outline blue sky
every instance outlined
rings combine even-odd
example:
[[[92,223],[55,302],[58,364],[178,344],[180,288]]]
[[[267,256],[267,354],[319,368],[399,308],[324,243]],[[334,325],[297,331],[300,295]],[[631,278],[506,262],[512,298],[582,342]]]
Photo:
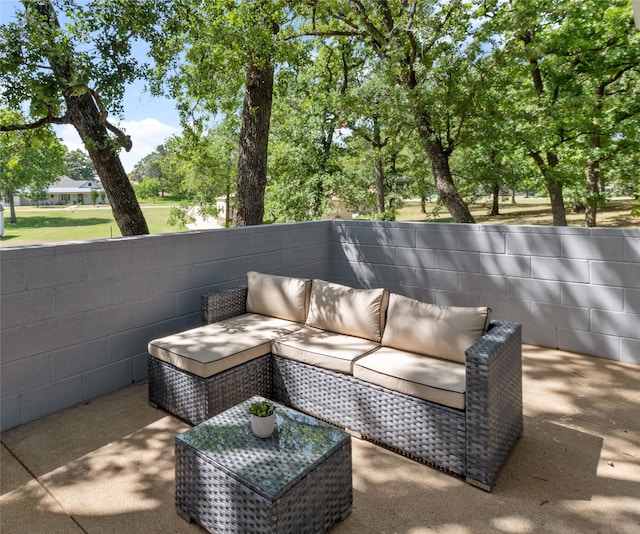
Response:
[[[130,152],[121,151],[120,156],[126,172],[131,171],[137,162],[150,153],[172,135],[180,133],[179,117],[174,103],[171,99],[153,97],[145,89],[145,84],[141,79],[126,88],[123,103],[125,120],[121,121],[111,117],[111,122],[125,131],[132,138],[133,146]],[[69,149],[83,148],[81,141],[74,128],[70,125],[66,125],[55,128],[58,135]],[[6,23],[11,19],[16,10],[23,10],[20,0],[0,0],[0,23]],[[138,46],[139,54],[144,54],[144,46]]]

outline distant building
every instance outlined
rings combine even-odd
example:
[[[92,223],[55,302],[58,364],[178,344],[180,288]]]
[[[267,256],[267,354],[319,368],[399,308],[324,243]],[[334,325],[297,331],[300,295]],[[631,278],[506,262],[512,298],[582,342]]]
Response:
[[[17,206],[27,206],[35,204],[42,205],[94,205],[91,196],[91,191],[94,190],[100,194],[105,192],[100,182],[94,180],[82,181],[73,180],[66,176],[62,176],[58,181],[47,188],[47,198],[43,201],[35,203],[29,200],[25,195],[25,191],[17,192],[14,197],[14,204]],[[108,201],[104,195],[100,195],[96,201],[96,204],[108,204]],[[105,197],[103,201],[101,197]]]

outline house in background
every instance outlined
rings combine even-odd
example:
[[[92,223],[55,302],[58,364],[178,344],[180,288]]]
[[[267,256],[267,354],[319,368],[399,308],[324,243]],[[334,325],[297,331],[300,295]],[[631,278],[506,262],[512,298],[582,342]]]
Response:
[[[24,191],[17,192],[13,199],[16,206],[27,206],[35,204],[40,205],[93,205],[93,201],[91,197],[91,190],[96,191],[99,195],[95,204],[108,204],[102,185],[96,180],[81,181],[73,180],[66,176],[61,176],[57,182],[49,186],[46,191],[46,200],[38,202],[32,202],[25,195]]]

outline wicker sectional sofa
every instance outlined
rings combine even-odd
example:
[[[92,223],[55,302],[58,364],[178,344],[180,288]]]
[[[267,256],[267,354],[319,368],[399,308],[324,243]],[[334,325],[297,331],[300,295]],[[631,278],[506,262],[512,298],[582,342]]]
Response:
[[[149,401],[195,425],[251,396],[262,395],[345,428],[400,453],[466,479],[470,483],[490,492],[498,473],[523,430],[522,397],[521,325],[492,319],[488,308],[443,307],[424,303],[380,289],[355,289],[321,280],[310,280],[249,272],[246,286],[202,296],[202,326],[149,342]]]

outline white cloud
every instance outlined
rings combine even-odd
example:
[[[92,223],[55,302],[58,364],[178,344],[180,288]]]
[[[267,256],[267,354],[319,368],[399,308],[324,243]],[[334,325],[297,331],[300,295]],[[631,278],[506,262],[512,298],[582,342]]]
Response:
[[[180,132],[179,128],[163,123],[153,118],[147,118],[139,120],[124,121],[116,125],[130,136],[133,144],[132,148],[130,152],[120,151],[120,158],[124,167],[126,172],[130,172],[138,161],[155,150],[157,146],[165,142],[167,138]],[[69,150],[81,149],[86,152],[78,134],[73,126],[66,125],[58,129],[58,134]]]

